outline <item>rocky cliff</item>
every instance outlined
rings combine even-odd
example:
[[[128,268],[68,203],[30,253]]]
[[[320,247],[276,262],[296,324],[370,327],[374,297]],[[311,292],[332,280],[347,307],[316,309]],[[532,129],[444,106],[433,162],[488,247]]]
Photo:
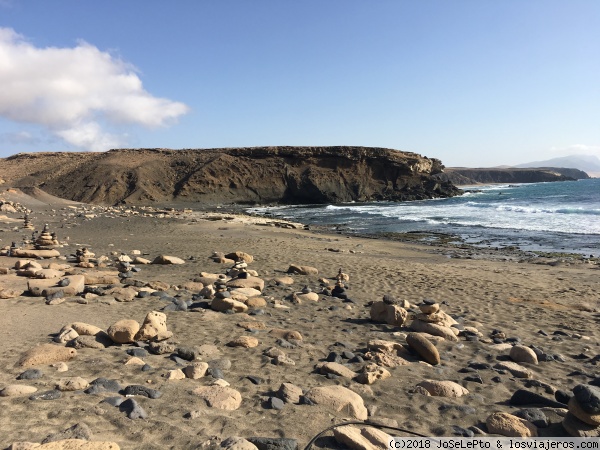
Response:
[[[53,195],[71,200],[102,204],[146,204],[154,202],[201,202],[206,204],[227,203],[331,203],[381,200],[400,201],[454,196],[461,192],[450,182],[436,179],[434,175],[441,173],[443,166],[439,160],[427,158],[416,154],[381,148],[349,147],[258,147],[244,148],[184,150],[147,149],[123,149],[100,153],[42,153],[20,154],[0,160],[0,178],[6,180],[8,185],[24,188],[38,187]]]
[[[482,183],[531,183],[544,182],[563,181],[590,178],[585,172],[576,169],[556,168],[446,168],[443,174],[436,175],[440,180],[449,181],[456,185],[468,185]]]

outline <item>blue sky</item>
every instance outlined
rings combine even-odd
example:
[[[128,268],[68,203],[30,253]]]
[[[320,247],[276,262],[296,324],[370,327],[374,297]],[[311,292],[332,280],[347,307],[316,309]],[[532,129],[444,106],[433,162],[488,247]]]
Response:
[[[195,0],[170,2],[149,0],[87,2],[0,0],[0,141],[0,157],[26,151],[103,150],[116,147],[200,148],[271,145],[355,145],[388,147],[440,158],[446,165],[485,166],[519,163],[578,153],[600,154],[600,0],[450,0],[377,1]]]

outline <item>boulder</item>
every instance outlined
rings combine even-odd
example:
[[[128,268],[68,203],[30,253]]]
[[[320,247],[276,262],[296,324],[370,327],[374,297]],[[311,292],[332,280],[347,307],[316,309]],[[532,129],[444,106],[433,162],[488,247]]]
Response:
[[[301,275],[318,275],[318,269],[315,268],[310,266],[295,265],[291,264],[287,270],[287,273],[291,273]]]
[[[349,415],[359,420],[366,420],[368,416],[367,410],[361,397],[353,391],[342,386],[321,386],[312,388],[306,393],[305,398],[311,402],[318,405],[322,405],[331,409],[337,412],[341,412],[344,414]]]
[[[23,355],[17,364],[18,367],[28,367],[40,365],[48,365],[54,363],[68,361],[76,357],[77,353],[76,349],[50,344],[42,344],[29,350]]]
[[[375,364],[370,363],[365,366],[362,371],[355,379],[358,383],[370,385],[375,383],[375,382],[389,378],[391,375],[389,371],[382,367]]]
[[[167,318],[166,314],[156,311],[152,311],[147,314],[141,327],[135,336],[134,340],[139,341],[149,340],[154,338],[159,334],[167,332],[167,326],[166,322]]]
[[[227,259],[233,260],[235,262],[244,262],[248,264],[252,263],[254,259],[252,255],[246,253],[241,251],[238,251],[230,253],[223,255]]]
[[[0,391],[0,397],[12,397],[29,395],[37,391],[37,387],[18,384],[9,385],[4,388]]]
[[[486,420],[486,424],[489,433],[510,437],[538,437],[537,429],[531,422],[508,413],[497,412],[490,415]]]
[[[424,322],[420,320],[413,320],[410,326],[411,329],[418,332],[427,333],[436,336],[440,336],[447,340],[452,341],[459,341],[455,333],[452,328],[432,323]]]
[[[469,393],[467,389],[457,383],[450,381],[425,380],[416,385],[425,389],[433,396],[448,397],[460,397]]]
[[[137,321],[129,319],[124,319],[116,322],[108,328],[107,333],[114,343],[121,344],[134,343],[136,335],[140,329],[140,325]]]
[[[79,335],[83,335],[94,336],[105,331],[96,326],[88,324],[81,322],[74,322],[67,326],[76,331]]]
[[[237,313],[247,312],[248,306],[241,302],[228,298],[220,299],[222,298],[214,298],[211,303],[211,308],[215,311],[223,312],[227,310],[231,310]]]
[[[212,385],[214,386],[202,386],[193,390],[192,393],[198,396],[205,401],[208,406],[224,410],[236,410],[240,407],[242,400],[241,394],[236,390],[232,388],[224,386]]]
[[[390,325],[398,326],[402,326],[408,317],[408,313],[405,309],[398,305],[386,303],[382,301],[372,303],[370,313],[371,320],[378,322],[386,323]]]
[[[230,280],[226,284],[228,287],[233,288],[255,289],[261,292],[264,290],[265,283],[263,279],[257,277],[249,276],[246,278],[238,278]]]
[[[536,354],[531,348],[521,345],[516,345],[511,348],[509,356],[514,362],[519,363],[523,363],[538,364],[538,359]]]

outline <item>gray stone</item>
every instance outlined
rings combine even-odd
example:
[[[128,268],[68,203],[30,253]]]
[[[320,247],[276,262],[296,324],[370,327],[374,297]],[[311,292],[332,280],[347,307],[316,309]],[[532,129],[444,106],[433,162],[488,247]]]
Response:
[[[56,389],[51,390],[37,393],[34,394],[29,397],[29,400],[35,401],[40,400],[54,400],[58,399],[62,397],[62,392]]]
[[[142,358],[148,356],[148,352],[145,349],[141,348],[131,348],[126,351],[127,354],[131,356]]]
[[[577,401],[581,407],[586,413],[595,415],[600,413],[600,388],[587,384],[581,384],[574,387],[573,392]]]
[[[121,386],[116,380],[103,378],[99,377],[91,382],[89,387],[84,391],[87,394],[96,394],[108,392],[118,392],[121,390]]]
[[[41,370],[37,369],[29,369],[21,373],[18,377],[17,375],[17,380],[29,380],[38,379],[42,377],[43,376],[43,372]]]
[[[535,408],[527,408],[516,411],[512,414],[523,419],[527,420],[532,423],[539,428],[545,428],[549,426],[548,420],[546,416],[542,410]]]
[[[116,396],[112,397],[108,397],[102,400],[100,403],[106,403],[114,407],[116,407],[120,405],[125,399],[124,397]]]
[[[176,350],[177,354],[182,358],[188,361],[191,361],[196,359],[199,357],[200,353],[199,349],[191,347],[178,347]]]
[[[296,439],[284,438],[251,437],[246,439],[253,444],[260,450],[298,450],[298,443]]]
[[[133,419],[147,419],[147,414],[143,408],[133,399],[129,398],[122,402],[119,406],[119,410],[126,413],[128,418]]]
[[[152,389],[142,385],[129,385],[123,390],[122,394],[126,396],[136,395],[138,396],[142,396],[153,399],[157,399],[162,396],[162,392],[158,391],[159,390]]]

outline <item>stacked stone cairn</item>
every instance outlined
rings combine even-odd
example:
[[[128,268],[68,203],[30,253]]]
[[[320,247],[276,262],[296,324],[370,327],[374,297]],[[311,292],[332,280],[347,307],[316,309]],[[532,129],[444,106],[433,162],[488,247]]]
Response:
[[[587,384],[579,384],[573,388],[573,394],[568,403],[568,412],[563,420],[562,424],[568,434],[574,437],[600,437],[600,387]]]
[[[382,301],[373,302],[370,311],[371,320],[378,322],[387,323],[387,324],[400,327],[404,324],[408,317],[408,312],[406,308],[410,308],[410,303],[404,300],[400,300],[390,295],[385,295]]]
[[[59,246],[59,242],[56,238],[56,235],[50,233],[49,230],[48,224],[45,224],[43,230],[35,241],[34,247],[38,250],[50,250],[55,248]]]
[[[454,341],[458,340],[459,329],[453,326],[458,324],[454,319],[440,309],[440,304],[430,300],[425,300],[418,306],[421,313],[417,314],[410,327],[414,331],[427,333],[433,335],[442,337],[447,340]]]
[[[25,229],[32,230],[36,229],[35,228],[31,222],[31,221],[28,214],[25,214],[23,219],[24,221],[22,228]]]
[[[345,300],[349,299],[345,291],[347,287],[345,284],[345,282],[349,281],[349,277],[347,274],[343,273],[342,268],[339,268],[338,275],[337,273],[335,287],[332,289],[331,296]]]

